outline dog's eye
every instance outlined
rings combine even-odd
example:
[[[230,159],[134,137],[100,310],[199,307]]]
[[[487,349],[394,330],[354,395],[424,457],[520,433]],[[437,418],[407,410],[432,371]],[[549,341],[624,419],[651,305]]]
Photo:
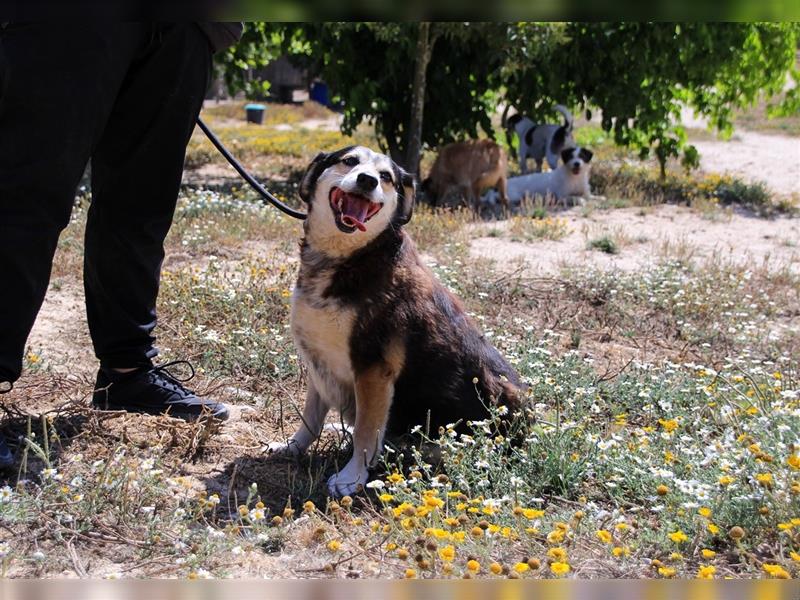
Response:
[[[354,156],[349,156],[341,160],[343,164],[349,167],[353,167],[359,164],[359,161],[358,157]]]
[[[379,174],[382,181],[387,183],[391,183],[392,181],[392,176],[390,172],[386,171],[381,171]]]

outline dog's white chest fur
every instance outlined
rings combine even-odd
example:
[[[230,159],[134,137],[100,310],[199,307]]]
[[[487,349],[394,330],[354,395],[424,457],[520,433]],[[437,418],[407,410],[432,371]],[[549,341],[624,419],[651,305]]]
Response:
[[[354,374],[350,357],[349,342],[355,318],[355,311],[342,306],[315,302],[297,290],[293,296],[291,321],[293,336],[302,358],[308,369],[308,373],[324,402],[333,408],[341,410],[349,403],[353,393],[354,381]]]

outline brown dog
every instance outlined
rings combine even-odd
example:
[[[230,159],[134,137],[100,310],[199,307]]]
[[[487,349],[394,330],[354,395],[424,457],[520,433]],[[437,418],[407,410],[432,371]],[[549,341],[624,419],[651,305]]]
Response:
[[[479,420],[488,416],[487,404],[503,404],[515,410],[521,400],[519,376],[466,315],[460,301],[438,282],[420,258],[411,239],[401,228],[411,217],[414,200],[414,180],[387,157],[363,147],[349,147],[330,154],[320,153],[310,165],[300,185],[300,195],[308,205],[308,217],[304,224],[300,269],[292,300],[292,330],[297,348],[308,370],[308,390],[301,428],[286,442],[272,444],[270,449],[296,455],[305,451],[319,435],[329,408],[338,408],[345,422],[353,425],[353,456],[346,466],[327,481],[331,495],[351,494],[367,482],[368,468],[380,454],[385,433],[403,434],[416,425],[436,427],[460,420]]]
[[[436,158],[428,177],[422,184],[422,190],[434,207],[454,188],[458,189],[471,207],[478,212],[481,191],[487,188],[497,188],[502,206],[507,207],[506,181],[507,177],[507,158],[505,150],[493,141],[484,139],[453,143],[442,148]]]

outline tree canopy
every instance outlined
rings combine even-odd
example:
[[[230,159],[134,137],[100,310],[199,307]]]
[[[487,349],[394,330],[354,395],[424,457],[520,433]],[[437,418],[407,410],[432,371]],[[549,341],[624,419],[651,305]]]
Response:
[[[478,135],[479,129],[494,138],[491,116],[506,103],[538,120],[548,118],[553,105],[559,103],[581,111],[600,111],[602,128],[611,133],[617,144],[637,149],[643,158],[653,152],[663,167],[670,157],[680,157],[687,166],[697,165],[697,155],[679,122],[684,106],[707,118],[723,135],[732,132],[732,112],[755,102],[762,94],[772,99],[783,92],[789,75],[800,83],[796,60],[800,31],[798,23],[505,23],[435,22],[426,31],[430,54],[423,82],[421,142],[430,147]],[[344,108],[343,131],[350,134],[364,119],[374,124],[382,148],[404,165],[415,161],[405,153],[413,138],[415,67],[420,51],[420,23],[334,23],[248,24],[243,42],[220,58],[228,83],[238,90],[247,87],[245,68],[262,65],[282,52],[326,81]],[[800,111],[800,87],[788,89],[772,112]]]

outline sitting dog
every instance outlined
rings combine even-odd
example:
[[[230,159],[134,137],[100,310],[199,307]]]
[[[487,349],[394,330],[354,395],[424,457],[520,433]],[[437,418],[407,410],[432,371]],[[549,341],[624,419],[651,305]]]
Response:
[[[527,158],[533,158],[536,164],[536,172],[541,172],[544,159],[546,158],[551,170],[556,170],[558,163],[558,158],[564,149],[575,145],[572,135],[573,129],[573,116],[567,108],[561,105],[557,105],[553,108],[564,116],[564,123],[560,125],[554,124],[536,124],[531,119],[520,114],[515,114],[504,121],[503,125],[506,129],[509,141],[514,131],[519,141],[518,159],[521,173],[527,174]]]
[[[506,205],[506,192],[507,158],[505,150],[493,141],[484,139],[453,143],[445,146],[439,152],[428,176],[422,183],[422,191],[432,206],[436,206],[447,194],[451,189],[455,188],[461,191],[468,205],[477,212],[481,192],[487,188],[497,188],[501,202]]]
[[[536,173],[510,178],[507,185],[509,200],[513,203],[519,203],[527,195],[532,196],[552,197],[566,205],[568,199],[572,198],[589,199],[599,199],[603,197],[591,195],[589,182],[590,164],[593,154],[590,150],[583,148],[569,148],[562,151],[561,156],[564,163],[555,170],[544,173]],[[483,198],[484,202],[493,203],[497,201],[496,193],[491,189]]]
[[[288,441],[271,444],[270,450],[296,455],[304,452],[320,434],[329,408],[339,409],[344,421],[353,426],[353,455],[347,465],[327,481],[330,494],[335,496],[355,493],[367,481],[368,469],[381,453],[384,434],[403,434],[414,426],[430,424],[433,432],[443,424],[486,418],[489,403],[516,409],[523,398],[519,376],[468,317],[458,299],[439,283],[422,261],[412,240],[402,228],[411,218],[414,201],[414,180],[389,158],[363,147],[348,147],[333,153],[320,153],[308,167],[298,191],[308,206],[298,277],[292,299],[291,327],[298,351],[308,371],[308,387],[302,426]]]

